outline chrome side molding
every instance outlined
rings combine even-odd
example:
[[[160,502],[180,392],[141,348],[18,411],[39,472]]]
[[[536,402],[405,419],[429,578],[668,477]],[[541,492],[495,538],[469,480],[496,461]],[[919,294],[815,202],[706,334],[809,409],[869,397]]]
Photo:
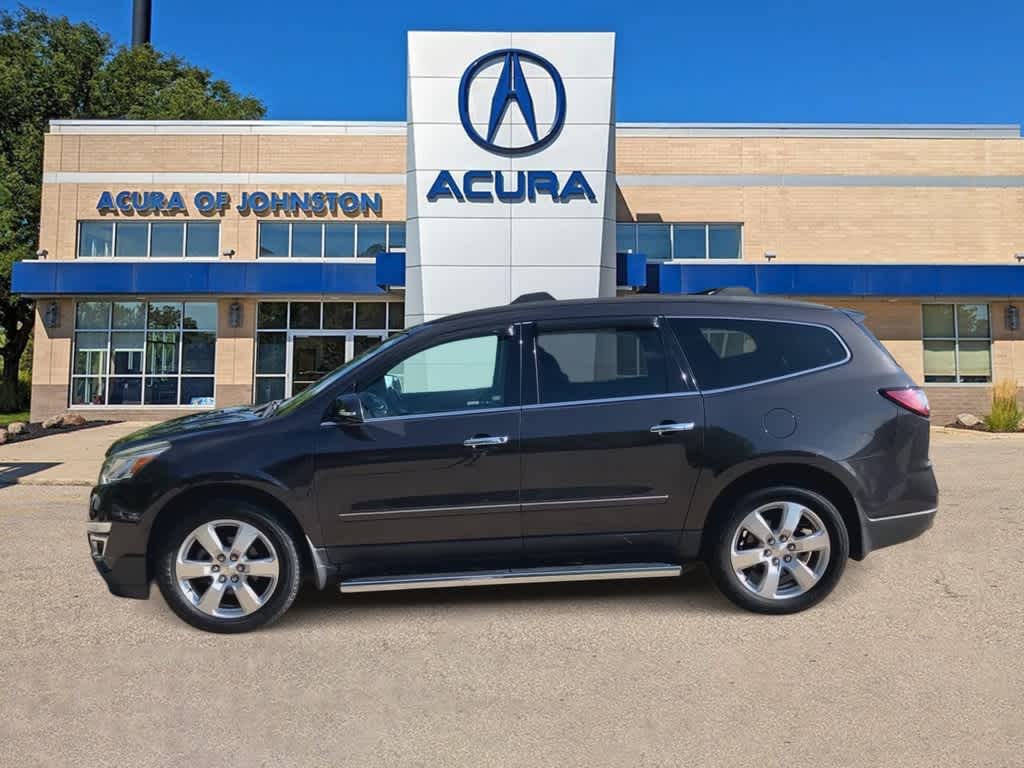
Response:
[[[695,426],[694,422],[673,422],[669,423],[664,423],[655,425],[650,428],[650,433],[661,434],[688,431],[692,431]]]
[[[680,576],[682,569],[680,565],[664,563],[630,563],[622,564],[544,568],[508,569],[503,570],[404,575],[348,579],[340,583],[340,591],[346,593],[497,585],[577,581],[653,578]]]

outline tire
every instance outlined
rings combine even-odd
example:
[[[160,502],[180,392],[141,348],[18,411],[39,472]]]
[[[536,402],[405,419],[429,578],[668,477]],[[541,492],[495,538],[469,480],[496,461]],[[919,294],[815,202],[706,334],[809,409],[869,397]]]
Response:
[[[267,626],[282,616],[294,601],[301,583],[301,562],[293,536],[268,512],[250,503],[230,498],[221,498],[205,503],[200,510],[177,521],[157,546],[156,581],[166,602],[180,618],[198,629],[220,633],[240,633]],[[237,539],[243,535],[247,546]]]
[[[707,561],[710,572],[719,589],[736,605],[755,612],[771,614],[795,613],[811,607],[826,597],[841,579],[849,553],[849,537],[844,521],[835,506],[821,494],[800,487],[780,486],[751,492],[733,504],[713,530]],[[794,530],[793,520],[799,520]]]

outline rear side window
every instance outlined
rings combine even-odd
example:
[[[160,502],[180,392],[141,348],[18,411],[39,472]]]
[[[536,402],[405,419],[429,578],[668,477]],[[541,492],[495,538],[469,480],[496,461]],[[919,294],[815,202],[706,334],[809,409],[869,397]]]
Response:
[[[653,328],[606,328],[541,331],[536,336],[536,359],[540,403],[551,403],[637,396],[665,393],[667,384],[665,357],[659,331]]]
[[[692,367],[699,386],[705,390],[745,385],[807,371],[843,362],[849,356],[846,349],[834,332],[824,327],[779,321],[702,318],[676,318],[668,320]]]

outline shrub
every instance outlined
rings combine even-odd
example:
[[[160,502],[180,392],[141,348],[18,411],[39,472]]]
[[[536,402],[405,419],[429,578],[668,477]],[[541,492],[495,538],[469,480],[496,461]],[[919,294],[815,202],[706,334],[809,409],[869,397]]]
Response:
[[[1024,413],[1017,399],[1017,387],[1015,381],[1003,379],[994,385],[992,395],[992,409],[989,415],[985,417],[985,424],[994,432],[1014,432],[1019,430]]]

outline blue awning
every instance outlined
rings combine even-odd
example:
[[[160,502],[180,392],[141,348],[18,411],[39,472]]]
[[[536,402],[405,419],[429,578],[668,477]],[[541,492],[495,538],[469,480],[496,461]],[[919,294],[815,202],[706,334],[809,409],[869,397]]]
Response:
[[[92,262],[84,260],[18,262],[13,267],[12,292],[33,296],[86,295],[253,295],[338,293],[343,294],[381,294],[383,285],[404,285],[404,257],[401,283],[396,282],[394,274],[389,273],[383,281],[378,278],[378,263],[326,262],[270,262],[266,261],[168,262],[145,261],[123,262]]]
[[[757,294],[803,296],[910,297],[915,296],[937,297],[948,296],[1024,297],[1024,265],[970,265],[950,264],[888,265],[806,264],[721,264],[704,262],[697,264],[662,263],[657,265],[657,280],[647,282],[657,293],[693,293],[709,289],[730,286],[744,286]]]

